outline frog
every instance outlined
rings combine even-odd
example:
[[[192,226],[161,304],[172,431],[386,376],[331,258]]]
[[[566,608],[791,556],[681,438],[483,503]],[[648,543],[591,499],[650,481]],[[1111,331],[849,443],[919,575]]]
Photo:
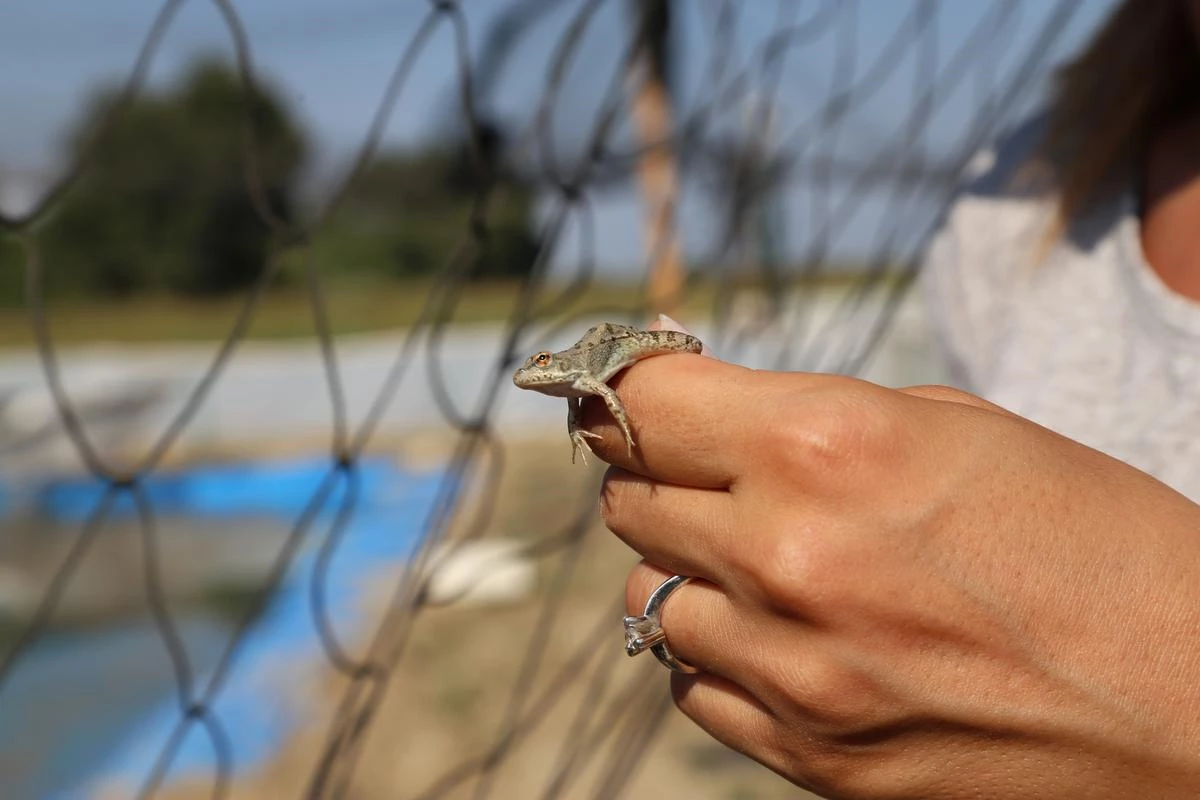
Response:
[[[586,466],[588,453],[593,452],[587,440],[602,437],[579,426],[583,398],[592,395],[601,397],[620,428],[631,457],[635,446],[628,415],[619,397],[607,383],[620,371],[645,358],[672,353],[700,353],[704,347],[701,340],[689,334],[670,330],[650,331],[606,321],[589,328],[576,344],[560,352],[540,351],[530,356],[513,374],[513,383],[519,388],[568,399],[567,427],[572,444],[572,464],[579,454]]]

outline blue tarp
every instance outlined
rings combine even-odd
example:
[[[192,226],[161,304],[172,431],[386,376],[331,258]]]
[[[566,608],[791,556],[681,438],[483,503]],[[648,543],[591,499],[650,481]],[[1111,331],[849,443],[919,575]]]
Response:
[[[301,512],[331,468],[328,457],[286,462],[215,465],[178,472],[154,472],[140,482],[141,491],[158,514],[163,516],[216,517],[242,517],[270,514],[292,517]],[[91,515],[109,490],[106,484],[89,477],[66,477],[44,481],[34,492],[35,509],[52,520],[80,523]],[[389,494],[404,490],[406,477],[386,459],[376,458],[356,462],[355,470],[361,481],[360,488],[364,507],[387,501]],[[137,511],[128,492],[119,492],[108,514],[110,520],[134,516]]]
[[[325,658],[314,625],[310,594],[318,544],[328,530],[347,486],[341,474],[308,535],[308,543],[266,609],[237,649],[233,668],[210,706],[229,742],[235,775],[263,764],[302,721],[296,696],[310,687],[289,680],[292,665],[321,663]],[[326,575],[327,616],[343,647],[361,644],[364,578],[372,571],[407,560],[420,543],[420,535],[442,477],[440,473],[406,473],[387,459],[372,459],[357,464],[357,502]],[[294,523],[332,467],[326,458],[295,462],[216,466],[151,477],[143,484],[157,515],[227,519],[269,513]],[[86,724],[70,731],[46,763],[37,797],[72,798],[90,797],[89,789],[114,780],[137,787],[145,779],[182,715],[174,685],[159,686],[160,699],[134,722],[99,730]],[[45,513],[58,519],[77,521],[88,517],[105,488],[87,480],[62,480],[46,485],[36,499]],[[168,775],[214,776],[217,762],[211,742],[203,727],[193,722]],[[206,633],[210,651],[194,680],[199,694],[207,686],[214,661],[211,630]],[[112,510],[117,514],[132,514],[133,505],[126,500]],[[79,769],[80,760],[91,761],[90,769]]]

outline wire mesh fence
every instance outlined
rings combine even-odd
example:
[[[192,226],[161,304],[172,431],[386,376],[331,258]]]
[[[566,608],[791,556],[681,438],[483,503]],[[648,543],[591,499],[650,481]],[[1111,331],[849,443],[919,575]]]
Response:
[[[612,0],[398,3],[399,33],[372,31],[370,42],[395,62],[344,168],[325,172],[301,214],[286,208],[275,191],[254,99],[265,79],[244,3],[167,0],[155,12],[123,83],[81,138],[74,155],[21,209],[0,206],[0,233],[12,251],[32,345],[22,385],[43,388],[53,411],[44,436],[9,436],[0,455],[19,488],[36,484],[38,453],[57,444],[82,470],[78,518],[30,533],[57,542],[0,657],[0,715],[20,729],[89,713],[63,689],[64,709],[23,705],[20,677],[62,633],[61,610],[109,539],[126,534],[129,562],[105,578],[136,594],[150,621],[156,660],[169,665],[171,704],[149,727],[110,732],[135,739],[118,768],[84,771],[54,787],[55,796],[218,797],[617,797],[658,769],[646,760],[671,708],[661,667],[627,661],[620,648],[621,585],[595,586],[606,543],[595,516],[596,469],[563,474],[568,453],[558,401],[518,401],[508,376],[528,352],[572,339],[597,320],[639,323],[658,310],[680,314],[720,357],[768,368],[865,373],[902,309],[922,253],[964,167],[997,131],[1035,109],[1049,72],[1106,3],[918,0],[619,2]],[[70,193],[89,180],[95,157],[149,89],[155,69],[195,6],[207,8],[230,56],[243,104],[235,111],[241,193],[269,241],[220,341],[210,352],[153,361],[185,387],[132,445],[103,440],[104,398],[91,397],[71,373],[75,351],[58,342],[72,306],[57,307],[53,287],[71,280],[45,236]],[[279,534],[255,543],[255,525],[232,521],[225,549],[261,566],[234,619],[201,653],[185,634],[171,566],[179,510],[168,491],[183,449],[213,404],[262,406],[238,371],[279,380],[275,355],[248,341],[276,286],[291,274],[305,297],[307,337],[299,340],[321,382],[296,385],[236,433],[252,451],[268,433],[257,429],[292,402],[323,408],[325,439]],[[420,293],[402,330],[372,344],[373,358],[357,361],[361,340],[341,336],[329,289],[343,269],[316,244],[393,138],[396,118],[440,116],[438,134],[461,147],[470,203],[454,218],[455,238],[427,280],[387,291]],[[463,301],[497,259],[496,219],[506,211],[505,176],[515,175],[536,194],[536,247],[501,291],[494,322],[470,328]],[[437,583],[466,552],[483,553],[467,583],[532,564],[538,589],[519,609],[483,607],[466,625]],[[244,702],[279,692],[305,709],[268,754],[249,753]],[[392,497],[380,453],[415,453],[435,439],[419,490]],[[302,664],[255,638],[269,624],[293,625],[314,647]],[[308,5],[274,9],[280,29],[311,13],[317,38],[354,14],[350,6],[324,17]],[[436,728],[424,714],[428,698],[449,704],[459,727]],[[457,668],[477,678],[465,696],[447,699],[445,680]],[[612,294],[613,264],[639,252],[637,270],[615,271],[637,291]],[[65,668],[64,686],[97,676],[85,660]],[[364,564],[348,561],[355,538],[372,541]],[[247,472],[226,492],[254,494],[255,477]],[[138,405],[137,392],[110,402],[114,414]],[[453,87],[431,110],[429,85]],[[30,764],[52,759],[44,752],[15,757]],[[366,517],[381,523],[383,534],[363,532]],[[369,600],[345,597],[370,581]]]

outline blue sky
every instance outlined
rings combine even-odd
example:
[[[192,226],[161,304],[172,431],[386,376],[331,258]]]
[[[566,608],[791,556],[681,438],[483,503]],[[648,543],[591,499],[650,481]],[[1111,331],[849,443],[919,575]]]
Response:
[[[61,140],[91,90],[125,75],[159,5],[145,0],[10,0],[0,6],[0,198],[9,210],[61,167],[58,156]],[[371,120],[392,69],[429,5],[425,0],[244,0],[237,2],[260,74],[276,87],[308,129],[317,149],[313,191],[349,157]],[[609,0],[600,10],[582,43],[555,116],[555,137],[567,157],[582,140],[617,63],[618,43],[626,24],[626,0]],[[390,121],[385,139],[390,145],[412,144],[437,133],[452,105],[455,67],[450,27],[442,26],[424,53]],[[580,2],[563,0],[557,9],[529,31],[498,80],[492,107],[508,122],[528,125],[543,91],[549,58]],[[897,139],[914,100],[914,56],[897,64],[873,98],[858,109],[835,143],[839,156],[862,159]],[[778,131],[792,130],[825,94],[839,50],[833,32],[788,53],[776,110]],[[233,52],[214,3],[190,0],[177,16],[149,73],[152,84],[168,84],[197,54]],[[628,269],[639,262],[641,250],[638,202],[631,191],[612,191],[596,200],[600,262]],[[703,90],[717,1],[681,0],[678,22],[686,54],[680,72],[684,104]],[[854,38],[861,72],[913,8],[915,0],[859,0]],[[918,140],[928,157],[935,158],[951,153],[977,104],[970,94],[974,75],[934,116]],[[943,0],[937,6],[938,57],[943,65],[968,33],[993,7],[996,0]],[[774,0],[737,0],[737,56],[744,61],[779,24],[780,4]],[[1045,19],[1049,1],[1022,2],[1008,57],[987,62],[1003,80]],[[690,251],[703,249],[714,225],[702,191],[688,190],[682,221]],[[1055,57],[1071,50],[1111,5],[1111,0],[1082,0],[1066,34],[1055,45]],[[493,16],[511,0],[464,0],[471,46],[476,50]],[[847,227],[849,239],[863,239],[890,202],[882,196],[864,204],[863,220]],[[819,11],[825,0],[784,1],[784,19],[800,22]],[[745,113],[730,113],[727,123],[736,126]]]

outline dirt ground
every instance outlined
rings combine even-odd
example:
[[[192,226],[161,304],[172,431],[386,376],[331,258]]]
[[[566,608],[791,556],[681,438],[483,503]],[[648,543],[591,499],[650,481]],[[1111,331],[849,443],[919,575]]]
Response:
[[[591,519],[574,562],[568,550],[539,560],[537,595],[524,601],[502,605],[427,608],[418,615],[410,639],[369,728],[344,796],[349,800],[480,797],[507,800],[534,798],[639,797],[738,800],[812,797],[757,764],[715,742],[666,702],[669,674],[648,655],[631,660],[624,654],[620,604],[625,574],[636,558],[601,526],[594,507],[600,466],[571,465],[565,437],[507,447],[498,501],[484,535],[533,541],[563,529],[583,509]],[[290,680],[313,724],[297,733],[273,762],[257,774],[235,777],[231,796],[240,800],[305,796],[334,711],[350,679],[323,665],[318,672],[302,669]],[[538,670],[528,684],[517,684],[555,585],[565,587]],[[637,723],[653,717],[656,708],[666,708],[664,723],[642,757],[631,762],[627,756],[639,748]],[[173,785],[163,796],[179,800],[212,796],[209,779]],[[503,748],[496,750],[513,697],[525,722]],[[396,576],[381,576],[368,613],[378,619]],[[416,442],[403,455],[408,460],[436,455],[437,444]],[[573,668],[572,657],[590,655],[586,665]],[[614,794],[613,775],[628,778]]]

